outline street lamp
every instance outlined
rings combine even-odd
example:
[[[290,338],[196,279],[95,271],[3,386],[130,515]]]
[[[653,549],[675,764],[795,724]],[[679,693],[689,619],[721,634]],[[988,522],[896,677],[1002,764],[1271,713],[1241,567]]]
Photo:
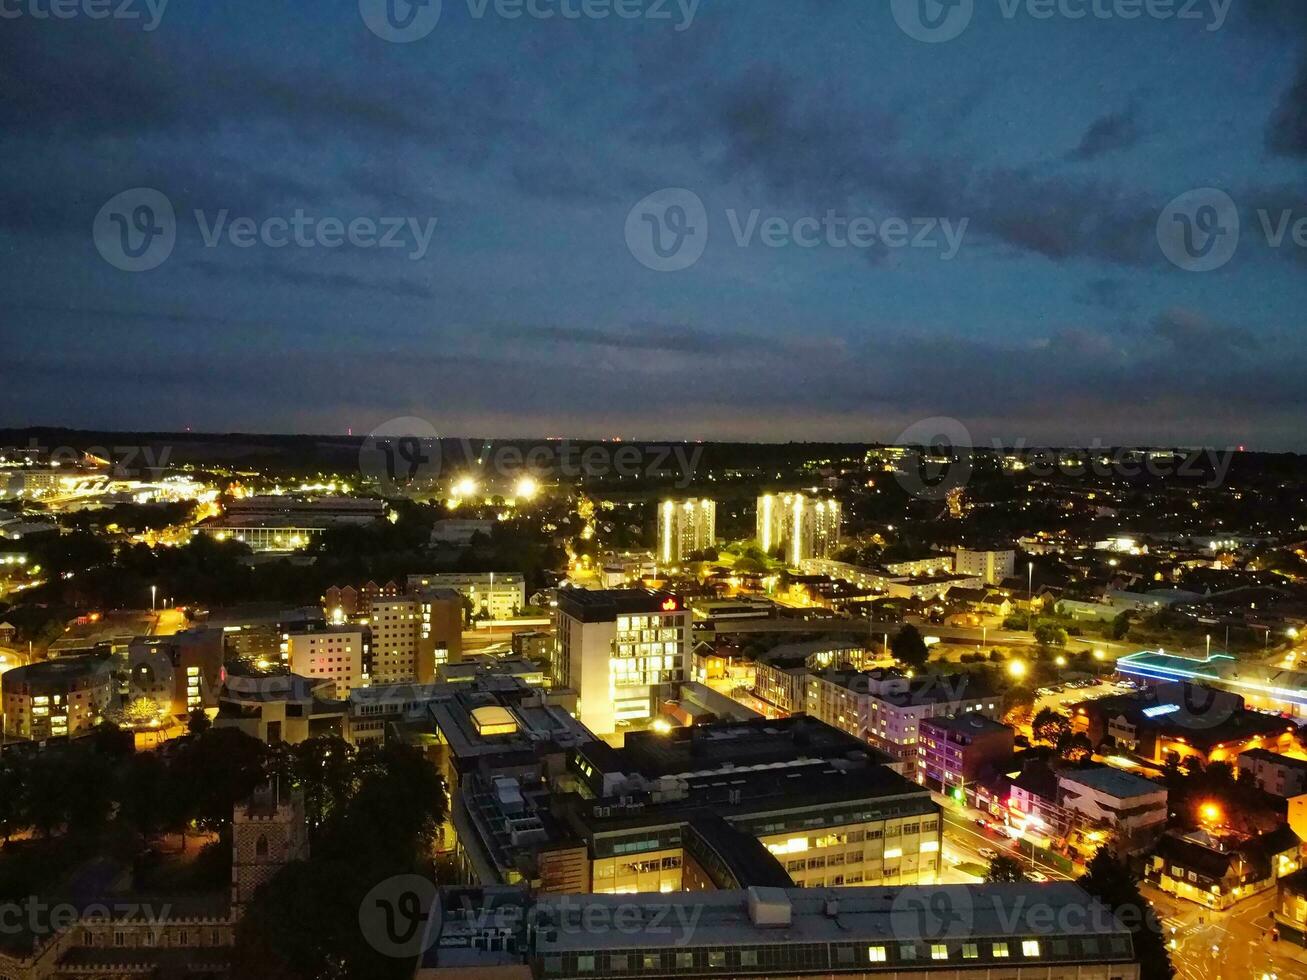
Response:
[[[152,612],[155,611],[156,605],[157,585],[151,585],[151,606]]]

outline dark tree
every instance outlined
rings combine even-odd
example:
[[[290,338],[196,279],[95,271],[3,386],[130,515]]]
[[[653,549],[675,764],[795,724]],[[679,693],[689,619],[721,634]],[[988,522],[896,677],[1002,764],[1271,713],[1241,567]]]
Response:
[[[892,640],[890,645],[891,650],[897,660],[905,666],[918,671],[925,666],[929,658],[929,650],[919,630],[913,624],[904,624]]]
[[[1000,883],[1016,883],[1028,881],[1022,865],[1018,859],[1008,855],[999,855],[991,861],[986,878],[987,882]]]
[[[1170,980],[1176,974],[1162,937],[1163,931],[1154,911],[1141,894],[1136,880],[1123,860],[1117,858],[1108,847],[1100,847],[1089,862],[1086,873],[1078,881],[1079,885],[1113,911],[1131,930],[1135,953],[1141,964],[1141,980]]]

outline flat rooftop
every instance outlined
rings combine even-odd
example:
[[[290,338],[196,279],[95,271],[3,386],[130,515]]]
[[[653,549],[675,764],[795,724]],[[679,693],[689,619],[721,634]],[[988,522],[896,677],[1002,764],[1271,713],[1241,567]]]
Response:
[[[1140,776],[1107,766],[1090,769],[1066,771],[1059,773],[1060,780],[1079,784],[1119,799],[1126,799],[1166,792],[1165,786]]]
[[[679,597],[667,590],[642,589],[615,589],[601,590],[563,589],[557,593],[558,609],[573,618],[586,622],[610,622],[620,615],[659,613],[677,611],[686,607]]]
[[[860,947],[859,967],[866,969],[868,944],[949,943],[977,937],[1009,942],[1008,965],[1092,957],[1097,963],[1131,959],[1129,931],[1102,905],[1073,883],[890,887],[849,887],[834,889],[756,889],[766,909],[788,915],[788,925],[769,926],[755,922],[748,891],[546,897],[537,900],[537,955],[595,950],[724,947],[783,944],[793,948],[803,944],[853,943]],[[1023,937],[1046,941],[1071,937],[1117,938],[1118,943],[1098,943],[1091,952],[1078,945],[1058,957],[1051,944],[1025,953],[1020,946]],[[619,909],[624,909],[617,922],[638,915],[649,928],[595,929],[593,923],[612,922]]]

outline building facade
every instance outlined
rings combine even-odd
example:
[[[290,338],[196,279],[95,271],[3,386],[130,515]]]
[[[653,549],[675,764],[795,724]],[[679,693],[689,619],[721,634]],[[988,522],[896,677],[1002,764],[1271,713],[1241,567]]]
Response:
[[[10,669],[0,675],[0,688],[3,694],[5,734],[10,737],[37,740],[87,734],[102,720],[104,713],[114,704],[115,692],[109,660],[91,657],[69,657]]]
[[[777,548],[789,565],[798,567],[802,561],[814,558],[831,558],[839,548],[842,515],[840,502],[832,499],[812,497],[798,492],[777,495],[765,494],[757,499],[756,536],[762,550],[770,554]]]
[[[981,577],[986,585],[997,585],[1015,575],[1016,553],[1012,550],[980,550],[976,551],[959,548],[955,550],[953,571],[958,574],[973,575]]]
[[[714,547],[716,542],[715,524],[716,514],[716,502],[708,499],[666,500],[658,507],[657,534],[657,556],[663,565],[683,562],[690,553]]]
[[[965,792],[967,785],[977,780],[983,773],[996,771],[1012,759],[1014,733],[1011,728],[985,715],[974,712],[966,712],[953,717],[924,718],[919,722],[917,776],[919,782],[943,793]]]
[[[455,572],[409,575],[407,579],[407,594],[420,595],[432,590],[451,589],[463,596],[471,605],[471,617],[504,620],[518,616],[526,605],[525,576],[516,572],[496,572],[472,573]]]
[[[583,724],[599,736],[612,734],[621,722],[652,717],[657,700],[675,683],[691,679],[691,615],[677,596],[667,592],[645,589],[587,591],[569,588],[558,593],[556,619],[555,686],[574,688],[578,695],[578,714]]]
[[[373,600],[368,622],[372,635],[371,647],[372,657],[371,682],[375,684],[432,683],[440,666],[461,662],[462,656],[463,603],[458,593],[450,589],[432,589],[418,595]]]
[[[291,672],[302,677],[331,680],[335,686],[335,698],[346,699],[353,688],[369,686],[370,678],[367,662],[370,658],[366,631],[358,627],[330,627],[321,630],[291,633],[286,635],[287,653]]]

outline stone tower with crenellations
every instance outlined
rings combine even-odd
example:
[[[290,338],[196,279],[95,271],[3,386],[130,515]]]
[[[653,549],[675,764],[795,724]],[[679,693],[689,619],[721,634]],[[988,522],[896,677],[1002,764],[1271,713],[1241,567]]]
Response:
[[[233,810],[232,908],[238,916],[252,899],[257,888],[270,879],[288,862],[308,858],[307,829],[302,795],[297,791],[281,789],[278,784],[267,784]]]

